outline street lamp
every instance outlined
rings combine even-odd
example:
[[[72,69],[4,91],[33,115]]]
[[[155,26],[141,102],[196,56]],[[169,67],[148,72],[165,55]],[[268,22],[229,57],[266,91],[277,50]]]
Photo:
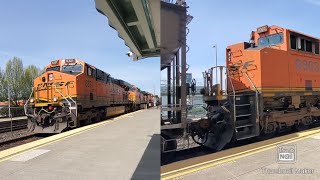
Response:
[[[218,84],[218,81],[217,77],[218,73],[217,68],[217,44],[212,47],[215,48],[216,58],[216,84]]]

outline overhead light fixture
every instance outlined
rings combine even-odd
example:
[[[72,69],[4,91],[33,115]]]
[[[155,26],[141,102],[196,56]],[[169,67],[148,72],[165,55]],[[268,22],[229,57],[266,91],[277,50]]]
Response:
[[[194,16],[188,15],[187,14],[186,23],[187,25],[192,21],[193,17]]]

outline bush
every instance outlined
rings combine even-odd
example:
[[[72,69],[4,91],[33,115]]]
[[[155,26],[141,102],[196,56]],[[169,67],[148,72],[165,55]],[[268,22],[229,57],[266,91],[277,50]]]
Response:
[[[24,110],[24,108],[22,107],[12,107],[10,108],[12,117],[24,116],[25,115]],[[0,116],[9,117],[9,108],[7,107],[0,107]]]

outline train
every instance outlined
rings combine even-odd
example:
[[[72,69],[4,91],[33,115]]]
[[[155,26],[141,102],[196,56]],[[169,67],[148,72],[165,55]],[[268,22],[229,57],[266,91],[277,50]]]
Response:
[[[68,129],[78,127],[82,125],[100,121],[107,118],[134,111],[147,108],[153,106],[153,99],[154,95],[145,91],[142,91],[137,87],[123,80],[114,78],[109,74],[79,59],[60,59],[52,61],[44,69],[44,73],[38,77],[34,79],[34,86],[31,94],[24,107],[26,116],[28,117],[28,127],[29,131],[37,133],[60,133]]]
[[[270,26],[266,25],[257,28],[256,30],[251,32],[250,41],[231,45],[226,48],[226,58],[224,66],[212,67],[203,73],[204,87],[201,91],[206,107],[207,116],[189,124],[189,132],[194,141],[199,144],[210,148],[217,151],[221,150],[233,144],[237,141],[253,138],[260,139],[268,139],[273,137],[282,132],[295,131],[301,131],[319,125],[320,117],[320,66],[319,43],[320,39],[289,29],[274,25]],[[214,80],[219,80],[216,84]],[[218,77],[214,76],[218,73]]]

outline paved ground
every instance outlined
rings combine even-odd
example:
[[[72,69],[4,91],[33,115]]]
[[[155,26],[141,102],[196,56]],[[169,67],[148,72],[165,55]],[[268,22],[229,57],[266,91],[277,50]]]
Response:
[[[315,136],[313,137],[284,145],[283,144],[275,148],[251,155],[223,164],[187,175],[177,178],[183,180],[195,180],[193,179],[202,180],[212,179],[253,180],[283,180],[288,179],[292,180],[305,179],[303,180],[311,179],[313,180],[320,179],[320,162],[319,164],[320,156],[320,136]],[[282,152],[288,152],[295,149],[296,161],[292,163],[282,163],[287,161],[278,161],[278,152],[280,147]]]
[[[114,180],[119,179],[149,179],[147,180],[159,179],[160,169],[159,171],[160,161],[160,125],[159,127],[160,110],[154,109],[150,109],[135,113],[124,118],[100,127],[82,133],[57,142],[23,154],[3,162],[0,162],[0,179],[78,179],[110,179]]]

